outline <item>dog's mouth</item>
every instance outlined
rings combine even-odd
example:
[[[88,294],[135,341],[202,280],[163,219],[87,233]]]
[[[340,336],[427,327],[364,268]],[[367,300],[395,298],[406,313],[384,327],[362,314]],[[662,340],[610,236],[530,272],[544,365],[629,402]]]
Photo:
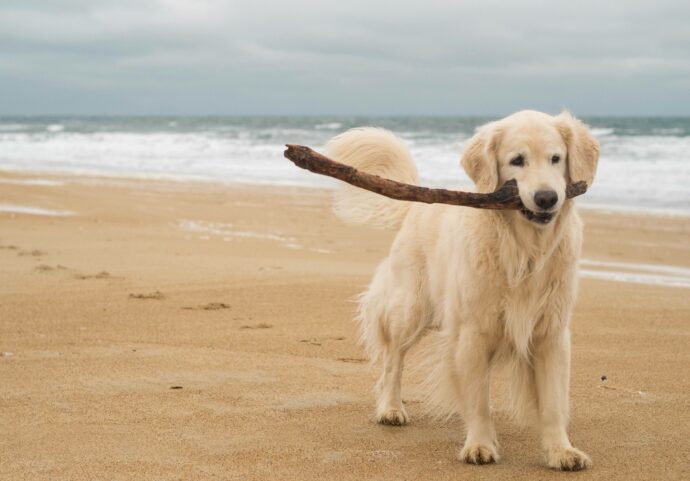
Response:
[[[520,208],[520,213],[528,220],[537,224],[545,225],[551,222],[555,215],[555,212],[541,212],[537,213],[530,210],[525,207]]]

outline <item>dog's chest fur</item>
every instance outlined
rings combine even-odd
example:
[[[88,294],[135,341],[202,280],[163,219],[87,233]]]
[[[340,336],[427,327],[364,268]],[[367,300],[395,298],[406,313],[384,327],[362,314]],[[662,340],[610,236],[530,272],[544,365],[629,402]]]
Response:
[[[534,338],[547,336],[567,323],[576,284],[576,264],[579,248],[576,230],[580,222],[568,208],[550,229],[536,230],[521,224],[511,226],[511,232],[503,235],[512,235],[514,242],[506,242],[505,236],[498,246],[499,256],[506,282],[501,315],[505,337],[517,354],[528,357],[531,342]]]
[[[490,214],[474,225],[480,225],[482,243],[478,251],[471,250],[462,252],[459,268],[463,273],[457,278],[459,283],[449,287],[459,295],[460,311],[465,320],[474,323],[479,319],[484,319],[483,330],[501,336],[503,344],[518,355],[528,357],[533,341],[557,332],[567,324],[576,286],[576,271],[581,233],[580,217],[567,206],[553,225],[546,229],[537,229],[519,219]]]

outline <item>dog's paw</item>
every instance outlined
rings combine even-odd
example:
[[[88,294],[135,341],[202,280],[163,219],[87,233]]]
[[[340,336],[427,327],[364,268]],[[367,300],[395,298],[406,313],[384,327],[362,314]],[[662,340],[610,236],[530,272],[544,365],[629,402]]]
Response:
[[[550,468],[565,471],[578,471],[586,469],[592,466],[592,461],[585,453],[573,447],[555,447],[547,450],[546,455],[547,464]]]
[[[378,412],[377,413],[376,419],[379,424],[395,426],[401,426],[405,425],[409,422],[409,418],[404,408],[388,408],[390,409],[385,409]]]
[[[473,443],[466,443],[465,445],[458,454],[458,459],[465,463],[480,465],[497,463],[501,458],[496,448],[493,444]]]

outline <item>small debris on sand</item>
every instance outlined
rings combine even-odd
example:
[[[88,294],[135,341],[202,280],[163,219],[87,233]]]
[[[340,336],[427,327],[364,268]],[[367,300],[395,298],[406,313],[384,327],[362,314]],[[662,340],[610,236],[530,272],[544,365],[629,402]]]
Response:
[[[338,361],[349,363],[364,363],[368,361],[364,358],[340,357],[342,358],[337,358]]]
[[[46,254],[42,251],[35,249],[33,250],[23,250],[18,253],[19,256],[36,256],[36,257],[45,255]]]
[[[169,390],[170,389],[179,390],[179,389],[183,389],[183,387],[181,386],[176,385],[174,386],[170,386]]]
[[[225,303],[219,302],[213,302],[205,305],[197,306],[185,306],[181,309],[188,310],[215,310],[230,309],[231,307],[230,305]]]
[[[60,265],[53,266],[45,264],[42,264],[35,267],[35,270],[41,272],[45,272],[57,270],[64,270],[68,269],[64,266]]]
[[[258,269],[258,271],[269,271],[280,270],[283,268],[280,266],[260,266]]]
[[[274,327],[270,324],[264,323],[258,323],[260,324],[250,325],[244,325],[239,328],[241,329],[268,329]]]
[[[79,274],[75,275],[75,278],[83,280],[90,279],[105,279],[113,277],[109,273],[105,271],[102,271],[99,273],[91,275]]]
[[[130,292],[129,297],[135,299],[149,300],[153,299],[154,300],[160,300],[165,299],[165,295],[162,292],[158,291],[154,291],[156,292],[148,293],[131,293]]]
[[[300,340],[300,342],[307,343],[314,345],[320,346],[322,342],[327,341],[341,341],[346,339],[345,337],[339,336],[337,337],[326,337],[318,338],[304,339]]]
[[[203,310],[214,310],[229,309],[231,306],[227,304],[220,302],[222,303],[217,303],[213,302],[215,303],[210,303],[199,307]]]

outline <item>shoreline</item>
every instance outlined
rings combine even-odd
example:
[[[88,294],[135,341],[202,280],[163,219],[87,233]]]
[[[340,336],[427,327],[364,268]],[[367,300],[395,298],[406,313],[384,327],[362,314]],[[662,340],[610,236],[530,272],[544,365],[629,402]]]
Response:
[[[293,199],[305,196],[325,205],[325,212],[331,221],[346,229],[373,230],[366,227],[355,227],[340,223],[330,211],[331,194],[333,190],[328,188],[279,185],[272,184],[260,185],[249,183],[229,183],[218,181],[175,180],[143,177],[82,175],[65,173],[55,174],[47,172],[28,173],[13,171],[0,171],[0,185],[6,186],[4,196],[0,194],[0,215],[58,218],[80,217],[86,214],[75,206],[65,206],[59,202],[58,196],[50,196],[51,190],[78,188],[88,189],[99,188],[132,189],[157,193],[188,192],[205,192],[217,195],[231,195],[238,192],[250,193],[257,197],[274,196]],[[657,256],[657,262],[645,263],[641,257],[636,256],[626,261],[614,251],[604,255],[592,255],[584,248],[582,258],[581,277],[585,278],[650,285],[664,285],[668,287],[687,287],[690,282],[690,247],[683,235],[690,236],[690,214],[648,211],[620,210],[609,206],[597,208],[578,204],[578,210],[587,224],[593,223],[611,230],[630,228],[625,225],[630,223],[646,232],[675,232],[677,238],[673,241],[647,240],[637,240],[638,251],[643,251],[645,247],[661,246],[675,252],[670,263],[669,256]],[[217,223],[195,219],[176,219],[177,229],[206,239],[221,238],[226,242],[233,238],[245,238],[249,240],[272,240],[297,251],[302,248],[295,237],[266,232],[227,230],[222,222]],[[52,198],[48,205],[39,201],[32,204],[6,200],[7,192],[13,188],[19,191],[26,189],[43,192],[42,198]],[[329,252],[328,249],[310,247],[315,252]],[[621,238],[622,243],[633,243],[629,238]],[[393,234],[388,232],[382,235],[392,238]],[[246,204],[256,207],[258,202]],[[668,269],[677,269],[669,274]]]
[[[81,188],[86,189],[100,188],[131,189],[156,193],[189,192],[205,192],[223,196],[239,192],[250,193],[258,197],[275,196],[293,199],[306,196],[326,205],[325,214],[344,229],[372,230],[365,227],[354,227],[340,223],[330,211],[332,189],[327,188],[278,185],[261,185],[246,183],[230,183],[215,181],[184,181],[143,177],[78,175],[63,173],[55,175],[47,172],[28,173],[12,171],[0,171],[0,185],[6,186],[4,196],[0,193],[0,215],[57,218],[81,217],[85,214],[76,206],[66,206],[59,202],[58,196],[50,196],[51,189],[55,195],[59,189]],[[638,245],[637,251],[642,254],[646,247],[663,247],[674,255],[656,256],[656,262],[644,262],[644,256],[636,255],[628,259],[619,255],[612,244],[612,251],[604,255],[588,252],[586,243],[581,264],[581,278],[596,279],[611,282],[686,288],[690,286],[690,248],[682,234],[690,235],[690,215],[616,209],[610,207],[592,208],[578,204],[578,209],[586,224],[595,223],[601,228],[630,230],[629,223],[645,232],[675,232],[674,240],[633,240],[621,237],[620,242]],[[230,228],[222,222],[185,218],[172,222],[178,230],[204,239],[221,238],[226,242],[237,238],[258,241],[273,241],[294,250],[304,249],[295,236]],[[20,192],[27,189],[43,193],[42,198],[52,197],[50,202],[23,203],[4,199],[12,188]],[[313,252],[332,253],[329,249],[322,247],[306,247]],[[246,204],[255,207],[260,203],[250,202]],[[383,233],[391,239],[392,233]]]
[[[0,185],[7,184],[7,179],[23,179],[54,182],[56,178],[65,182],[69,180],[73,182],[105,182],[112,181],[140,183],[162,183],[199,185],[210,185],[227,188],[250,188],[284,189],[288,190],[297,189],[307,189],[318,192],[330,193],[339,185],[338,181],[321,176],[325,182],[333,184],[329,186],[319,186],[311,183],[287,182],[280,183],[268,181],[264,182],[248,181],[222,181],[208,178],[182,177],[184,176],[144,174],[138,175],[95,172],[23,170],[4,169],[0,168]],[[577,204],[578,208],[581,212],[588,211],[606,214],[677,218],[690,220],[690,210],[684,211],[676,209],[654,208],[600,204],[590,204],[585,201]],[[25,184],[12,182],[11,185],[51,185],[49,184]],[[461,190],[458,186],[452,188]],[[447,186],[439,188],[451,188]]]

